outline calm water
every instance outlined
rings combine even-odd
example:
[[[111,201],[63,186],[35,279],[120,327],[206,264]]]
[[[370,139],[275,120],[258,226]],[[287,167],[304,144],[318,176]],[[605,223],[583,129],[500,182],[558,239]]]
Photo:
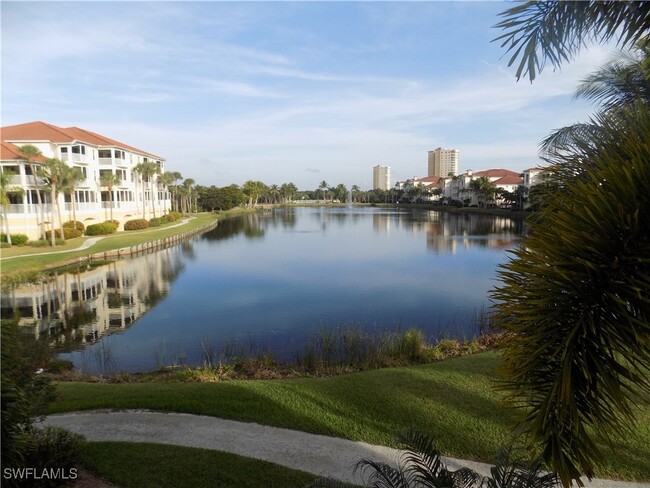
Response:
[[[507,259],[506,251],[515,245],[524,228],[521,221],[482,215],[462,215],[433,211],[366,208],[294,208],[276,210],[222,222],[217,228],[182,245],[75,274],[60,275],[54,282],[3,296],[3,315],[15,306],[20,308],[24,325],[37,323],[33,334],[49,337],[62,351],[61,358],[72,360],[77,369],[90,373],[151,370],[166,364],[201,364],[206,350],[257,352],[270,349],[279,359],[290,360],[306,338],[323,328],[352,327],[397,329],[418,326],[431,338],[444,336],[466,337],[475,334],[474,317],[489,308],[488,291],[494,286],[497,265]]]

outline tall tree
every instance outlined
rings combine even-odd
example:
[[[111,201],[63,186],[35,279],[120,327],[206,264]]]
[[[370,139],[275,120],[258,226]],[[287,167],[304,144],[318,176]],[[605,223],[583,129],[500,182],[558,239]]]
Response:
[[[37,221],[40,237],[42,240],[45,235],[43,224],[44,220],[44,205],[41,197],[39,181],[37,177],[37,169],[34,163],[34,160],[42,156],[42,152],[34,145],[27,144],[20,147],[18,151],[21,156],[25,157],[27,165],[29,168],[34,181],[33,185],[35,186],[38,206],[36,214],[37,216]],[[38,216],[40,211],[40,217]]]
[[[175,181],[175,177],[173,173],[171,172],[166,172],[159,176],[158,180],[159,184],[163,187],[166,192]],[[164,209],[167,210],[169,209]]]
[[[319,185],[318,189],[322,194],[324,199],[326,199],[326,193],[329,186],[325,180],[323,180]]]

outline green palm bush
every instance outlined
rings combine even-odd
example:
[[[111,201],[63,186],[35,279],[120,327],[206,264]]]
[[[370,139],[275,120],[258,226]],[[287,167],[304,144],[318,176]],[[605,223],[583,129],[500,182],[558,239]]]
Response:
[[[491,468],[490,476],[483,477],[469,468],[462,468],[455,471],[449,470],[443,461],[432,437],[415,430],[408,430],[399,436],[403,451],[397,467],[367,459],[359,460],[354,471],[360,471],[364,479],[364,486],[375,488],[547,488],[557,487],[557,477],[553,474],[542,472],[542,462],[538,460],[529,463],[522,463],[512,458],[510,452],[504,451],[500,456],[496,465]],[[349,485],[327,478],[320,478],[309,484],[307,488],[341,488]]]
[[[564,156],[558,153],[553,161],[558,187],[530,224],[530,235],[498,273],[502,284],[492,293],[497,305],[496,326],[507,334],[503,344],[505,386],[515,407],[521,408],[520,431],[528,436],[531,446],[541,447],[543,459],[557,470],[566,486],[582,474],[593,478],[595,467],[604,459],[596,444],[597,439],[610,442],[633,428],[634,406],[643,391],[650,391],[650,144],[650,112],[643,102],[595,117],[602,138],[574,138],[573,149]],[[565,167],[576,167],[575,154],[585,159],[584,171],[570,178]]]

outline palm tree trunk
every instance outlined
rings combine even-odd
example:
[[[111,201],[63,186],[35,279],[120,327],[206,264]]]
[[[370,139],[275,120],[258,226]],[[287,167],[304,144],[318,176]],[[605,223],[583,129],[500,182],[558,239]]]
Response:
[[[6,229],[6,234],[7,242],[10,247],[12,246],[8,219],[8,215],[6,207],[3,204],[3,213]]]
[[[55,195],[55,186],[56,185],[52,184],[51,193],[51,246],[54,247],[56,246],[55,219],[54,205],[55,199],[54,201]]]
[[[34,179],[34,185],[36,188],[38,206],[36,214],[37,216],[37,225],[39,229],[39,239],[45,238],[43,226],[44,218],[44,208],[40,193],[40,189],[36,179],[37,177],[33,164],[29,161],[29,165],[32,175]],[[39,217],[39,211],[40,213],[40,220]]]
[[[63,224],[61,215],[61,211],[59,202],[58,195],[57,196],[56,204],[58,217],[59,219],[59,223],[61,235],[61,239],[65,242],[65,237],[63,229]]]

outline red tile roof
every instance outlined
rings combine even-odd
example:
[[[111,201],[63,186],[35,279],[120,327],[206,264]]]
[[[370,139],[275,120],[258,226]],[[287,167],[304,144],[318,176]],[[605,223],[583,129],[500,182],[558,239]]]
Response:
[[[11,141],[15,142],[32,141],[48,141],[56,143],[78,142],[82,142],[101,147],[114,146],[157,159],[163,159],[161,157],[90,131],[76,127],[62,128],[40,121],[10,126],[2,127],[0,130],[2,141]]]
[[[493,182],[498,186],[501,185],[516,185],[523,184],[523,178],[522,178],[517,175],[507,175]]]
[[[19,146],[14,145],[14,144],[2,141],[0,147],[0,159],[4,161],[14,160],[27,159],[19,153]],[[34,161],[43,161],[46,159],[44,156],[34,158]]]
[[[509,175],[518,177],[520,173],[505,169],[490,169],[486,170],[473,172],[473,176],[477,177],[481,177],[483,176],[491,178],[501,178]]]

